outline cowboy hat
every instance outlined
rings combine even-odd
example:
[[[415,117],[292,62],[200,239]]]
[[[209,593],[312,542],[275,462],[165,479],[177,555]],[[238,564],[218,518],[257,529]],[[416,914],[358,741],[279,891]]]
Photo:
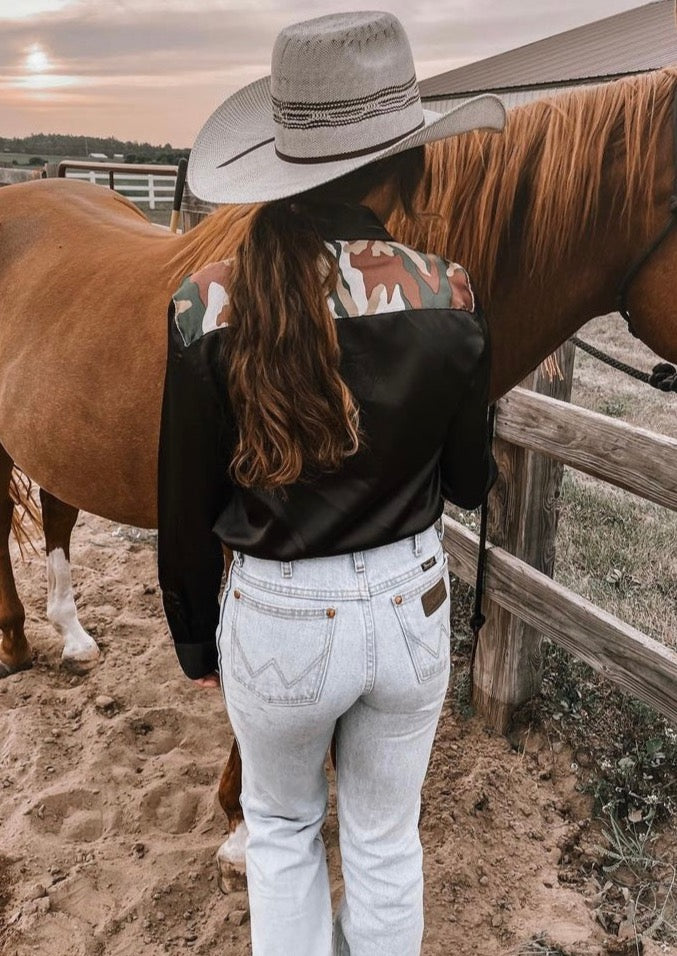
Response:
[[[502,130],[506,113],[500,100],[491,94],[475,97],[442,114],[423,110],[410,47],[402,25],[394,15],[384,12],[354,12],[328,15],[288,26],[280,33],[274,45],[270,76],[249,84],[225,100],[208,119],[198,135],[190,155],[187,177],[191,191],[199,198],[217,203],[245,203],[269,201],[291,196],[330,181],[374,161],[420,145],[479,128]]]

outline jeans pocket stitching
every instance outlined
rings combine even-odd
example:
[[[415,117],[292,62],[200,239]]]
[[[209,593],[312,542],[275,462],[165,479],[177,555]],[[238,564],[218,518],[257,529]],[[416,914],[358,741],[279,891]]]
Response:
[[[333,639],[336,615],[328,616],[325,609],[294,609],[284,609],[270,605],[266,605],[249,598],[244,601],[242,595],[238,600],[231,627],[231,673],[234,680],[265,703],[289,706],[300,706],[318,703],[324,686]],[[288,680],[280,664],[274,656],[270,658],[254,670],[237,633],[237,627],[242,606],[248,606],[263,611],[273,617],[281,617],[290,620],[324,621],[324,632],[321,643],[322,651],[292,680]],[[256,683],[256,678],[273,668],[286,691],[297,684],[317,668],[317,673],[304,695],[276,694],[264,691]],[[249,676],[247,680],[242,674],[237,661],[238,655]]]
[[[419,623],[424,624],[428,622],[436,639],[432,644],[417,635],[417,625],[410,618],[408,610],[417,603],[417,599],[429,588],[434,587],[434,583],[427,581],[424,585],[420,585],[398,596],[401,600],[391,599],[418,681],[422,683],[431,679],[445,669],[449,658],[449,640],[450,634],[449,609],[449,594],[447,582],[447,596],[443,603],[431,618],[425,618]],[[447,580],[445,572],[439,576],[438,580]]]

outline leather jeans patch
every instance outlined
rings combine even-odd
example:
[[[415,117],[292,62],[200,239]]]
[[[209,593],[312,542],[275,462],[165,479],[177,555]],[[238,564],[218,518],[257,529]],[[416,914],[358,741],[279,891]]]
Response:
[[[429,617],[440,607],[445,600],[447,595],[445,580],[442,577],[435,585],[421,596],[421,601],[425,616]]]

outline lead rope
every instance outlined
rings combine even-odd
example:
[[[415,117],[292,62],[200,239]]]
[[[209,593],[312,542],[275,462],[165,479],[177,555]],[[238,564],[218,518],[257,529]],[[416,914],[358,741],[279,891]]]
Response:
[[[572,336],[571,340],[577,347],[613,368],[664,392],[672,391],[677,392],[677,371],[674,366],[667,362],[657,363],[650,374],[626,364],[589,344],[576,336]]]
[[[469,622],[473,633],[473,640],[470,661],[470,685],[472,689],[473,682],[474,664],[479,637],[479,633],[486,620],[482,610],[486,564],[487,547],[488,499],[489,492],[487,492],[482,502],[481,509],[479,543],[474,605],[473,614]],[[489,442],[490,448],[493,443],[496,407],[493,403],[489,409],[487,424]]]

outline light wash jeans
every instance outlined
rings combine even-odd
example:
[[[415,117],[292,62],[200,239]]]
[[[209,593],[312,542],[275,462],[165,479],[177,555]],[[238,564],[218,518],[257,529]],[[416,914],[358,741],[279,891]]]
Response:
[[[249,834],[245,851],[254,956],[419,956],[423,929],[422,851],[418,831],[421,789],[449,677],[450,612],[447,570],[437,525],[415,536],[361,553],[281,563],[236,554],[222,602],[218,639],[221,677],[229,716],[241,752],[243,772],[241,802]],[[335,732],[337,751],[337,808],[345,894],[333,926],[326,856],[320,831],[327,809],[326,755]]]

